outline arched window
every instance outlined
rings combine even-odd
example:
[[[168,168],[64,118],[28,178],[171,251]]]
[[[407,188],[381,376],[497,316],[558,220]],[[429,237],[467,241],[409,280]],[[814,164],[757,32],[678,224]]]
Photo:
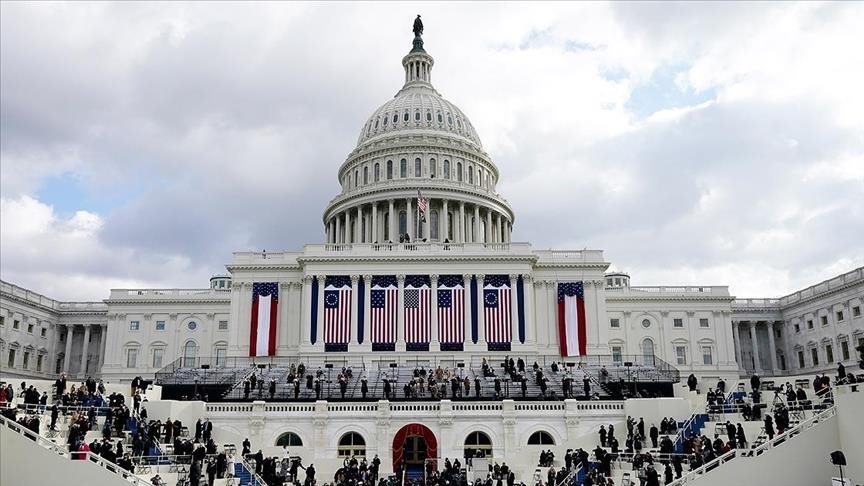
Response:
[[[197,349],[197,344],[191,340],[186,342],[184,346],[183,357],[183,367],[187,368],[191,368],[196,367]]]
[[[421,177],[422,171],[422,162],[420,158],[416,158],[415,161],[415,166],[414,171],[417,178]]]
[[[429,170],[430,178],[435,178],[437,174],[437,166],[436,159],[432,158],[429,163]]]
[[[359,170],[356,170],[355,168],[354,179],[354,188],[357,188],[359,185]]]
[[[400,162],[400,178],[407,178],[407,163],[406,159],[401,159]]]
[[[492,457],[492,443],[488,435],[483,432],[477,431],[470,433],[466,438],[464,444],[464,448],[466,452],[470,450],[472,451],[474,457],[482,456],[483,457]]]
[[[389,117],[388,115],[384,115],[383,118],[383,125],[385,128],[388,124]]]
[[[483,172],[482,168],[478,168],[477,185],[482,185],[482,180]]]
[[[395,124],[398,122],[398,114],[396,113],[394,113],[392,122]]]
[[[375,127],[376,131],[378,129],[379,125],[379,119],[376,118],[374,127]]]
[[[402,235],[406,233],[407,233],[407,215],[405,211],[400,211],[399,214],[399,234]]]
[[[303,445],[302,439],[296,434],[292,432],[286,432],[279,436],[276,441],[275,446],[280,447],[284,446],[293,447],[302,447]]]
[[[407,110],[404,114],[403,119],[404,122],[408,122],[410,118],[409,112]]]
[[[415,121],[419,122],[421,119],[421,114],[419,110],[418,110],[416,111],[415,112]]]
[[[644,360],[646,365],[652,365],[654,362],[654,343],[652,339],[647,337],[642,341],[641,346]]]
[[[527,444],[530,445],[555,445],[553,437],[548,433],[544,431],[537,431],[530,435]]]
[[[443,121],[442,115],[439,111],[437,114],[437,119],[438,123],[442,123]]]
[[[439,214],[437,210],[432,210],[430,216],[430,240],[439,240]]]
[[[457,162],[457,181],[462,183],[463,179],[463,171],[462,164],[461,162]]]
[[[432,113],[427,111],[426,116],[426,120],[427,122],[431,122],[432,120]]]
[[[392,160],[388,160],[386,166],[386,178],[389,180],[393,178],[393,164]]]
[[[374,165],[374,181],[377,182],[380,180],[380,164],[376,162]]]
[[[453,125],[453,121],[451,116],[448,112],[447,117],[448,125]]]
[[[470,184],[474,184],[473,169],[470,165],[468,168],[468,183]]]
[[[368,183],[368,166],[364,166],[363,171],[363,185],[367,185]]]
[[[444,175],[442,176],[446,179],[450,179],[450,164],[449,160],[445,160],[443,166]]]
[[[359,434],[355,432],[349,432],[341,437],[338,444],[338,457],[345,457],[356,456],[365,457],[366,453],[366,448],[365,439]]]

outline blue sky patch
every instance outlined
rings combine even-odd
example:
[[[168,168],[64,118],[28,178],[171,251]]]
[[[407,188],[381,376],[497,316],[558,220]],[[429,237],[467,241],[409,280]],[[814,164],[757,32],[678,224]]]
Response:
[[[675,82],[676,77],[687,70],[690,66],[680,64],[676,65],[663,65],[655,71],[647,82],[634,87],[629,99],[625,104],[625,108],[643,118],[663,109],[678,108],[697,105],[715,98],[717,93],[714,88],[700,92],[689,89],[680,89]]]

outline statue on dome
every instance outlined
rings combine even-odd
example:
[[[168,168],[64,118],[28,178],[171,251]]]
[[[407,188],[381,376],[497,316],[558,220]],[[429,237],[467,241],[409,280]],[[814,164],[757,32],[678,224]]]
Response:
[[[413,26],[413,32],[417,37],[422,36],[423,32],[423,24],[421,18],[422,17],[418,14],[414,21]]]

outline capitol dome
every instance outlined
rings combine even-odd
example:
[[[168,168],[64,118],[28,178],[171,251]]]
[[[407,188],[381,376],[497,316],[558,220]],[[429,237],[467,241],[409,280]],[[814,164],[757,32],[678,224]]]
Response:
[[[435,60],[423,49],[422,28],[415,34],[412,50],[401,59],[404,70],[403,85],[393,98],[376,109],[363,125],[356,146],[339,168],[338,175],[341,191],[328,205],[323,216],[326,241],[332,244],[345,244],[407,241],[496,244],[509,242],[515,215],[506,200],[497,193],[498,168],[484,151],[476,131],[464,113],[435,90],[431,82],[431,71]]]

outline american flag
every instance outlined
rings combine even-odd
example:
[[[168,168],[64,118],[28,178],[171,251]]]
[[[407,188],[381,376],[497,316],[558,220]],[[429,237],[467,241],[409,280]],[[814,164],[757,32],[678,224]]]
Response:
[[[422,196],[421,192],[418,189],[417,199],[417,203],[418,211],[424,214],[424,218],[426,212],[428,208],[428,200]]]
[[[252,292],[252,301],[249,356],[274,356],[276,348],[277,322],[278,296],[278,282],[268,282],[262,283],[254,282]]]
[[[484,314],[486,339],[487,343],[511,343],[511,289],[508,275],[487,275],[485,279],[483,296],[484,304]]]
[[[352,289],[349,276],[328,276],[325,281],[324,298],[324,344],[347,344],[350,340],[351,306]]]
[[[430,339],[430,310],[431,292],[429,276],[406,276],[406,286],[404,290],[405,333],[406,343],[428,343]]]
[[[439,277],[438,291],[438,306],[439,338],[441,343],[464,343],[464,332],[465,290],[463,284],[463,277],[459,275],[444,275]]]
[[[395,343],[396,339],[398,290],[394,276],[374,276],[371,283],[370,307],[371,317],[371,342],[376,343]]]
[[[558,284],[558,316],[559,344],[562,357],[587,355],[587,335],[586,316],[584,298],[584,286],[582,281],[575,282],[563,282]]]

